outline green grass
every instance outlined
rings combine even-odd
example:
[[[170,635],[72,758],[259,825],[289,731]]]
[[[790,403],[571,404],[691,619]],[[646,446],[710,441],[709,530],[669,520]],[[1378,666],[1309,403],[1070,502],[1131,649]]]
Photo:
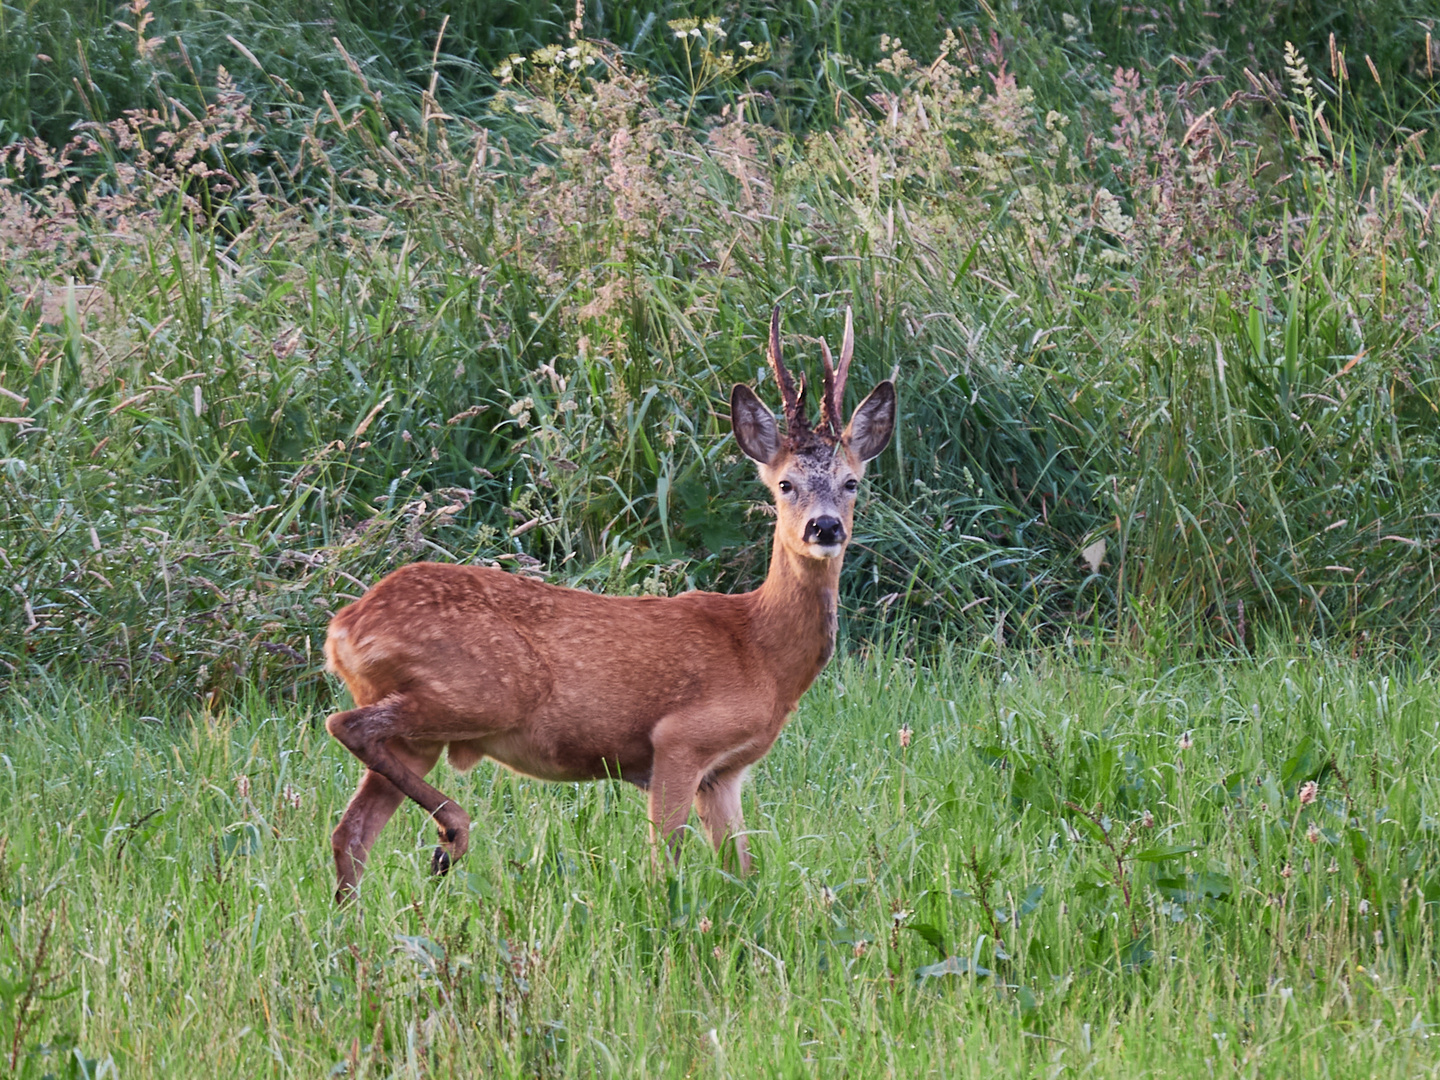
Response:
[[[144,56],[138,46],[135,13],[102,0],[22,0],[0,10],[0,142],[37,134],[56,145],[66,140],[72,124],[153,105],[157,91],[194,107],[203,100],[215,67],[221,63],[268,106],[320,102],[345,71],[331,41],[338,37],[394,105],[429,86],[433,71],[442,97],[465,115],[474,115],[494,91],[493,69],[509,56],[563,40],[576,11],[572,3],[537,0],[478,5],[439,0],[359,1],[320,5],[302,0],[150,0],[145,37],[165,42],[157,56]],[[1389,111],[1389,121],[1420,129],[1433,124],[1436,104],[1424,68],[1425,33],[1433,14],[1401,0],[1371,0],[1363,6],[1325,0],[1299,5],[1278,0],[1163,0],[1151,5],[1019,2],[1007,5],[910,3],[733,0],[725,5],[645,2],[586,4],[584,33],[619,45],[642,66],[661,74],[671,94],[685,89],[684,69],[666,26],[671,18],[720,16],[733,36],[771,44],[776,58],[756,83],[774,120],[789,131],[835,122],[834,81],[850,85],[836,54],[870,66],[882,57],[881,35],[901,39],[915,55],[933,55],[949,28],[985,26],[994,15],[1000,34],[1046,48],[1015,55],[1027,85],[1040,82],[1049,97],[1082,101],[1086,90],[1067,76],[1085,66],[1180,70],[1173,56],[1239,75],[1241,66],[1278,71],[1285,41],[1293,41],[1312,62],[1323,62],[1331,33],[1356,61],[1370,55],[1387,89],[1360,88]],[[263,60],[272,78],[260,76],[230,37]],[[720,87],[716,97],[733,101],[733,89]]]
[[[147,717],[82,685],[5,701],[0,786],[0,1042],[25,1076],[193,1076],[199,1059],[213,1076],[349,1076],[926,1076],[1047,1074],[1058,1065],[1099,1075],[1426,1076],[1440,1061],[1427,1040],[1437,1020],[1434,904],[1440,900],[1440,855],[1433,838],[1440,777],[1435,670],[1268,652],[1256,661],[1159,666],[1057,658],[1011,667],[958,654],[928,669],[884,653],[838,663],[813,689],[745,792],[759,872],[742,882],[725,875],[701,838],[688,838],[678,869],[656,873],[648,851],[642,796],[625,786],[543,785],[486,765],[463,777],[441,767],[438,783],[475,817],[474,848],[445,880],[426,875],[434,829],[413,806],[401,809],[376,848],[358,907],[336,912],[327,834],[355,783],[359,766],[323,733],[324,697],[275,711],[262,703]]]

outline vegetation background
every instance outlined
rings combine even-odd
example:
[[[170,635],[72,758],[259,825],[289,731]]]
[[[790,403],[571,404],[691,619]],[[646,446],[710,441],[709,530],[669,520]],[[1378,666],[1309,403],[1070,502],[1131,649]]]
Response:
[[[1433,1066],[1434,692],[1439,409],[1437,16],[1426,4],[1292,2],[606,5],[25,0],[0,7],[0,675],[6,686],[0,837],[0,1023],[10,1068],[25,1075],[182,1074],[197,1039],[234,1075],[754,1071],[903,1072],[1212,1069],[1258,1075],[1343,1061],[1348,1070],[1406,1076]],[[763,873],[742,885],[694,850],[662,889],[647,875],[638,804],[601,789],[548,788],[481,770],[461,795],[503,840],[442,884],[422,882],[425,822],[398,820],[362,913],[331,917],[322,837],[355,772],[312,723],[334,700],[317,656],[327,615],[388,569],[416,558],[467,559],[612,593],[746,588],[765,572],[764,494],[728,439],[728,386],[748,380],[774,401],[760,345],[774,303],[797,359],[856,310],[856,387],[896,374],[903,422],[869,479],[844,581],[849,660],[824,681],[756,779]],[[1172,1033],[1164,1051],[1129,1032]]]
[[[318,628],[347,591],[416,556],[502,561],[549,579],[611,590],[742,589],[764,574],[762,493],[729,442],[725,400],[732,380],[767,382],[760,346],[765,313],[778,302],[797,358],[856,309],[858,385],[897,372],[905,423],[874,478],[846,578],[847,627],[860,637],[1046,646],[1100,635],[1160,648],[1246,650],[1262,626],[1289,640],[1428,642],[1434,631],[1437,453],[1434,38],[1408,5],[1037,5],[1030,7],[743,6],[673,28],[665,11],[624,4],[575,13],[538,4],[443,5],[78,4],[37,1],[5,12],[0,64],[5,293],[0,544],[11,587],[0,591],[0,661],[14,677],[100,666],[142,692],[227,693],[240,682],[315,678]]]

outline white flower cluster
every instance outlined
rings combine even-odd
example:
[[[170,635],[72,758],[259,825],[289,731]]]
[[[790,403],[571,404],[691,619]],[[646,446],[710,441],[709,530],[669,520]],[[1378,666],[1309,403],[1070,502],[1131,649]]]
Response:
[[[567,72],[577,72],[601,56],[599,50],[589,41],[581,40],[570,46],[548,45],[531,53],[529,57],[519,54],[512,54],[491,72],[504,84],[508,84],[523,73],[524,65],[530,65],[529,70],[538,74]]]
[[[723,40],[727,35],[718,19],[707,19],[703,22],[694,18],[669,20],[668,25],[677,40],[706,37],[711,40]],[[750,42],[741,42],[742,49],[750,47]]]

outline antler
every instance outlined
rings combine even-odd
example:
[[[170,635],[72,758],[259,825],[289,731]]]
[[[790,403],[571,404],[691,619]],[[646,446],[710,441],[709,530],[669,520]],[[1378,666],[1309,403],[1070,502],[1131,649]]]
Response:
[[[843,396],[854,347],[853,316],[848,305],[838,370],[834,366],[829,348],[822,338],[821,345],[824,380],[824,400],[822,404],[824,423],[837,438],[843,430]]]
[[[771,320],[768,355],[781,392],[788,433],[792,440],[797,434],[811,430],[806,416],[804,403],[805,385],[802,377],[798,388],[783,363],[781,356],[780,333],[780,309],[778,305],[773,310]]]

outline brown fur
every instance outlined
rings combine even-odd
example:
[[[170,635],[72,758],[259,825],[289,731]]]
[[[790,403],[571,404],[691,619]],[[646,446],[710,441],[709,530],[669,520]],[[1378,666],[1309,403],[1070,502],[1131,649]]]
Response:
[[[548,585],[493,569],[421,562],[395,571],[333,618],[325,646],[328,667],[347,683],[357,707],[328,717],[327,729],[369,767],[333,836],[339,900],[355,891],[370,847],[400,802],[411,797],[432,815],[441,833],[433,867],[442,872],[468,848],[469,817],[423,778],[447,746],[452,765],[465,770],[487,756],[527,776],[564,781],[622,778],[649,790],[652,831],[674,843],[693,802],[716,848],[732,838],[742,871],[750,867],[738,797],[745,770],[768,751],[788,716],[833,652],[839,574],[853,519],[854,492],[846,487],[888,440],[894,414],[893,389],[886,382],[860,406],[845,433],[795,431],[781,439],[770,415],[746,387],[734,391],[736,436],[776,498],[777,518],[769,576],[757,591],[736,595],[693,592],[670,598],[618,598]],[[821,545],[807,536],[817,521],[841,523],[840,541]]]

